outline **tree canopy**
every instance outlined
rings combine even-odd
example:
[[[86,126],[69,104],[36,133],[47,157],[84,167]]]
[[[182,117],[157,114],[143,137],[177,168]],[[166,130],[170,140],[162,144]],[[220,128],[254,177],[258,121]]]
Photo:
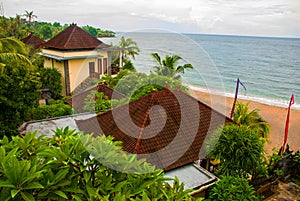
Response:
[[[34,33],[36,36],[45,40],[49,40],[50,39],[69,26],[69,24],[63,24],[63,25],[59,22],[50,23],[50,22],[37,21],[33,21],[34,18],[37,18],[33,11],[25,11],[25,15],[17,15],[14,17],[7,18],[3,16],[0,17],[0,37],[14,37],[21,40],[31,33]],[[81,27],[92,35],[96,37],[115,37],[115,32],[108,30],[104,30],[90,26],[86,25]],[[26,17],[26,19],[22,19],[22,16]]]
[[[158,75],[161,75],[169,77],[176,79],[179,79],[182,73],[183,75],[186,69],[193,69],[193,66],[190,64],[178,65],[178,62],[183,59],[180,56],[176,55],[171,56],[167,55],[166,54],[165,59],[161,59],[161,58],[158,53],[153,53],[151,54],[157,64],[158,65],[154,66],[154,73]]]
[[[24,45],[24,44],[16,39],[10,38],[1,38],[0,41],[0,127],[2,128],[0,132],[0,137],[7,135],[9,136],[17,134],[17,127],[26,119],[26,115],[30,109],[38,105],[38,101],[40,94],[39,88],[40,90],[41,85],[37,71],[37,68],[32,65],[27,56],[28,54]]]
[[[270,131],[270,124],[263,119],[259,114],[259,110],[257,109],[255,109],[251,111],[249,111],[249,106],[250,102],[248,102],[245,104],[244,104],[241,102],[237,102],[237,103],[233,116],[233,121],[234,121],[241,125],[244,125],[253,130],[259,133],[262,137],[267,138]]]

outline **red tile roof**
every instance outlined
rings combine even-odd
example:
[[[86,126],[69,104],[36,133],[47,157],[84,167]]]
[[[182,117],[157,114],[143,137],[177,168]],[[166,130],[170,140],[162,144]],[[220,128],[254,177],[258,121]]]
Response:
[[[38,49],[42,47],[44,45],[45,41],[39,38],[33,34],[32,33],[30,34],[26,37],[22,39],[22,42],[28,45],[31,45],[34,49]]]
[[[45,47],[50,49],[67,50],[89,50],[97,48],[102,48],[111,47],[91,35],[87,32],[82,29],[75,24],[70,25],[70,26],[50,40],[45,44]]]
[[[146,158],[147,162],[152,164],[167,171],[193,162],[199,159],[199,154],[206,136],[226,122],[230,122],[230,119],[206,105],[190,96],[178,90],[170,91],[166,89],[161,92],[153,92],[152,94],[130,103],[101,114],[90,119],[76,121],[80,130],[86,133],[93,133],[97,135],[101,134],[114,136],[114,140],[123,142],[123,150],[129,153],[138,154],[138,158]]]
[[[126,96],[119,92],[111,88],[104,84],[100,84],[96,87],[93,87],[93,88],[76,95],[66,100],[67,103],[71,105],[74,109],[76,111],[80,113],[82,113],[84,112],[83,108],[85,104],[85,100],[88,95],[93,91],[96,90],[97,92],[101,92],[110,99],[114,99],[119,100],[126,97]]]

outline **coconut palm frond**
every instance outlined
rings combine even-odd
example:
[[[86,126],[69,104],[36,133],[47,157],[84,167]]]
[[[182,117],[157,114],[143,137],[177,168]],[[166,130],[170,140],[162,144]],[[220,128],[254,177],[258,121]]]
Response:
[[[166,77],[171,77],[175,79],[180,79],[181,77],[180,73],[181,74],[184,74],[184,70],[187,69],[191,69],[194,67],[190,64],[185,64],[182,66],[177,66],[178,62],[182,59],[180,56],[176,55],[171,56],[167,55],[166,55],[164,60],[162,60],[158,53],[152,53],[151,55],[159,66],[161,68],[158,70],[157,66],[154,67],[155,69],[154,73],[155,72],[159,75],[168,76]]]
[[[254,130],[262,136],[262,137],[267,138],[270,131],[270,124],[263,119],[259,114],[259,110],[257,109],[255,109],[249,112],[249,106],[250,102],[248,102],[244,104],[240,102],[238,102],[233,116],[233,121],[237,122],[238,124],[247,126],[249,128]]]
[[[24,44],[19,40],[15,38],[9,37],[5,38],[1,38],[0,41],[1,46],[0,47],[0,52],[3,53],[8,53],[8,52],[12,53],[16,53],[21,54],[27,56],[28,54],[28,50]]]

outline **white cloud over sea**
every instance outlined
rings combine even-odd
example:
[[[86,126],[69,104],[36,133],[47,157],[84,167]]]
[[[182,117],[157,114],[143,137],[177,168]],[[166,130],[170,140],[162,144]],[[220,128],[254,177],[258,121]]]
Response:
[[[234,0],[186,0],[182,1],[174,0],[107,0],[62,0],[58,1],[40,0],[2,0],[4,8],[4,12],[5,16],[13,16],[17,13],[22,15],[26,11],[33,11],[38,16],[37,20],[52,21],[50,22],[58,21],[64,23],[70,23],[74,22],[83,25],[87,24],[116,31],[131,31],[152,28],[165,29],[178,32],[189,32],[219,34],[249,35],[272,36],[300,37],[300,0]]]

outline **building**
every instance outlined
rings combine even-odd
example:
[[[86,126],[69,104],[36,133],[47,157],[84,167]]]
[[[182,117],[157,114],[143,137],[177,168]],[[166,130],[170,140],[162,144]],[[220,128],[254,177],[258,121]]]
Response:
[[[45,43],[45,41],[36,36],[32,33],[31,32],[28,36],[22,39],[22,42],[27,45],[32,46],[33,49],[38,49],[42,48]]]
[[[42,50],[42,54],[45,56],[44,67],[48,67],[57,68],[61,72],[63,79],[62,81],[63,85],[63,95],[72,95],[79,91],[83,87],[94,79],[99,79],[100,76],[106,74],[111,74],[111,55],[112,51],[120,51],[120,49],[110,46],[97,39],[79,27],[75,24],[73,24],[44,44],[44,48]]]
[[[203,147],[205,139],[209,138],[214,131],[226,123],[232,122],[229,118],[180,90],[168,90],[166,87],[164,91],[155,92],[132,102],[98,115],[86,116],[80,118],[68,117],[63,122],[71,121],[70,125],[77,129],[86,133],[93,133],[97,135],[113,136],[115,141],[121,141],[123,146],[123,151],[132,154],[137,154],[138,158],[144,158],[149,163],[165,171],[166,177],[173,177],[177,176],[179,180],[185,183],[185,188],[193,190],[192,194],[196,195],[202,192],[209,186],[213,185],[219,179],[199,166],[199,161],[207,155]],[[23,125],[23,132],[38,130],[54,130],[57,125],[62,125],[61,119],[54,119],[36,122],[29,122]],[[69,126],[65,122],[64,127]]]

